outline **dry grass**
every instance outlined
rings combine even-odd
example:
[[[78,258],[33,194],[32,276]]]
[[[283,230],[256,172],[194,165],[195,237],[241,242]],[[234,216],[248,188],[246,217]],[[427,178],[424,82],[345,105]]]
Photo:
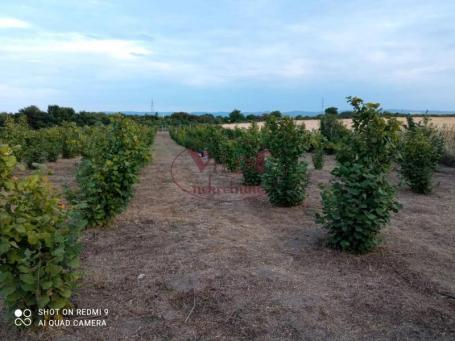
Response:
[[[446,127],[451,129],[455,129],[455,117],[431,117],[431,122],[437,127],[441,128]],[[319,119],[313,119],[311,120],[297,120],[297,124],[305,124],[306,129],[315,130],[319,129],[320,121]],[[233,123],[231,124],[224,124],[223,127],[228,128],[233,128],[237,127],[242,128],[248,128],[251,123],[239,123],[237,124]],[[348,128],[352,126],[352,119],[340,119]],[[406,117],[399,117],[398,120],[404,123],[406,122]],[[420,122],[423,117],[415,117],[415,122]],[[264,124],[264,122],[259,122],[258,124],[261,128]]]

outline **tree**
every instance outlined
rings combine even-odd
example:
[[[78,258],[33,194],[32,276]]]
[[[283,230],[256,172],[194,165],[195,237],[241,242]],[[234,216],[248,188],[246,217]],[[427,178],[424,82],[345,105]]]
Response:
[[[241,112],[240,110],[236,109],[234,109],[229,115],[229,122],[234,123],[242,122],[245,121],[245,117]]]
[[[42,128],[49,127],[55,124],[53,117],[46,112],[41,111],[37,106],[33,105],[19,110],[19,115],[23,115],[27,117],[27,121],[29,125],[32,129],[38,129]]]
[[[273,111],[269,113],[268,116],[270,117],[274,117],[278,118],[282,117],[282,113],[279,111]]]
[[[352,116],[352,111],[345,111],[341,112],[338,116],[340,118],[351,118]]]
[[[171,120],[179,122],[179,123],[188,122],[192,119],[190,119],[191,115],[189,113],[183,112],[175,112],[170,115]]]
[[[73,108],[65,107],[60,107],[57,105],[49,105],[48,108],[48,112],[49,116],[53,118],[54,123],[59,125],[63,122],[72,122],[75,120],[75,116],[76,114]]]
[[[257,120],[257,116],[253,114],[250,114],[246,116],[246,120],[250,122],[255,122]]]
[[[334,107],[329,107],[325,109],[325,114],[328,115],[338,115],[338,108]]]
[[[214,115],[210,114],[204,114],[197,117],[198,122],[203,123],[215,123],[216,121]]]
[[[11,115],[5,112],[1,112],[0,115],[0,127],[4,127],[5,125],[6,119],[11,116]]]

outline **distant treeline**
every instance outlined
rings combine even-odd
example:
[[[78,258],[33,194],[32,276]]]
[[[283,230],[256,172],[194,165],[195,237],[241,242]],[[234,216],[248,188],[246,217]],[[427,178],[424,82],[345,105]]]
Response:
[[[0,127],[4,126],[5,118],[12,114],[16,119],[25,116],[29,125],[32,129],[38,129],[61,125],[64,122],[73,122],[80,126],[106,125],[110,123],[110,116],[113,114],[102,112],[90,112],[84,111],[76,112],[73,108],[67,107],[61,107],[57,105],[49,105],[47,111],[43,111],[34,105],[22,109],[15,113],[0,113]],[[211,124],[234,123],[253,122],[264,121],[270,116],[280,117],[285,115],[278,111],[256,115],[254,114],[243,114],[240,110],[236,109],[226,116],[207,114],[196,115],[184,112],[176,112],[170,115],[165,116],[161,116],[157,113],[144,115],[124,115],[130,117],[140,123],[154,125],[171,125],[194,124]],[[325,114],[329,114],[335,115],[339,118],[352,118],[352,111],[344,111],[339,113],[337,107],[330,107],[325,110]],[[404,117],[409,116],[409,113],[395,113],[384,111],[383,115],[387,117]],[[319,119],[324,115],[309,116],[298,115],[293,118],[303,120],[310,119]],[[436,115],[432,114],[431,116],[455,116],[455,114],[449,115]]]
[[[32,129],[38,129],[61,125],[64,122],[73,122],[80,126],[106,125],[110,123],[109,115],[99,112],[88,112],[82,111],[77,114],[73,108],[66,107],[62,107],[55,105],[49,105],[47,111],[42,111],[36,106],[31,106],[24,108],[13,114],[5,113],[0,113],[0,126],[4,125],[5,120],[8,115],[13,115],[18,120],[22,117],[26,117],[27,122]]]

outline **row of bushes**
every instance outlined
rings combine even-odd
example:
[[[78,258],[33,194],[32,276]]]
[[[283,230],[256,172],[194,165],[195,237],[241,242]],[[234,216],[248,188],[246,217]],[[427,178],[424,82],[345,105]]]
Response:
[[[222,128],[212,126],[177,129],[171,130],[172,137],[179,143],[189,148],[197,146],[198,150],[209,149],[209,155],[221,153],[223,141],[227,139],[237,146],[235,155],[242,171],[245,185],[261,184],[268,195],[270,202],[279,206],[292,206],[301,203],[305,196],[305,188],[308,181],[307,164],[300,159],[305,151],[312,150],[314,167],[318,169],[323,168],[324,152],[336,154],[337,165],[332,172],[334,178],[330,185],[325,187],[321,193],[323,209],[316,219],[329,231],[329,244],[336,248],[356,252],[365,252],[377,245],[377,236],[380,230],[389,220],[392,212],[396,212],[400,206],[395,198],[395,188],[389,183],[388,176],[392,164],[396,162],[400,165],[400,174],[415,192],[428,193],[431,189],[431,176],[446,147],[441,133],[426,120],[417,124],[410,119],[404,130],[395,118],[385,119],[377,103],[365,103],[360,99],[355,97],[348,99],[353,108],[353,122],[351,131],[344,127],[333,114],[328,113],[322,120],[320,131],[311,133],[298,126],[289,118],[269,118],[261,132],[254,123],[246,130],[234,131],[229,140]],[[258,172],[257,155],[266,149],[270,154],[265,163],[264,173]],[[223,163],[223,157],[212,157],[218,162]]]
[[[72,158],[82,154],[92,135],[96,134],[96,131],[106,129],[103,127],[79,127],[74,123],[63,123],[61,126],[36,130],[30,129],[24,118],[18,121],[8,117],[5,122],[5,126],[0,129],[0,141],[11,146],[18,161],[23,162],[30,168],[36,168],[38,164],[46,162],[55,162],[59,157],[68,158]]]
[[[433,126],[430,122],[427,116],[420,122],[416,124],[411,116],[407,116],[407,123],[400,132],[400,142],[394,145],[396,153],[393,161],[399,164],[401,176],[414,192],[425,194],[431,192],[431,181],[433,172],[435,171],[439,162],[442,162],[448,165],[455,164],[455,135],[454,131],[447,128],[440,130]],[[352,140],[350,134],[356,130],[350,131],[345,127],[342,124],[335,114],[327,113],[321,118],[320,133],[323,138],[324,150],[328,153],[336,153]],[[315,166],[320,166],[319,157],[320,153],[315,152],[313,155]],[[382,112],[377,110],[377,117],[383,118]],[[356,117],[356,109],[353,112],[353,124]],[[313,145],[318,146],[317,140]]]
[[[261,131],[254,122],[247,130],[238,129],[232,130],[222,128],[218,126],[202,126],[171,128],[170,133],[172,138],[178,143],[190,149],[198,151],[208,151],[209,156],[218,163],[224,165],[230,171],[241,170],[243,177],[243,184],[254,186],[261,185],[268,194],[270,200],[273,204],[281,206],[293,206],[302,202],[305,194],[305,187],[308,179],[307,172],[307,164],[299,159],[304,152],[310,149],[310,144],[314,141],[313,149],[320,153],[322,147],[322,136],[318,134],[311,134],[305,130],[304,126],[297,126],[292,119],[284,117],[276,117],[272,116],[267,119],[265,127]],[[264,165],[264,153],[266,149],[270,154]],[[321,158],[317,162],[322,163]]]
[[[169,131],[172,138],[179,144],[187,148],[201,153],[207,151],[211,158],[213,158],[217,163],[225,165],[228,170],[233,172],[238,170],[240,166],[240,159],[239,138],[244,135],[242,130],[238,129],[225,129],[220,126],[210,125],[197,125],[195,126],[190,126],[172,127]]]
[[[77,190],[69,193],[70,202],[79,209],[83,217],[87,221],[89,226],[105,224],[125,207],[133,193],[133,185],[137,179],[140,168],[144,166],[150,158],[150,147],[153,142],[155,129],[137,124],[130,119],[119,116],[114,118],[112,124],[108,126],[102,134],[94,135],[88,145],[78,169],[76,178],[79,186]]]
[[[214,159],[217,163],[224,165],[226,169],[233,172],[241,170],[244,176],[244,184],[249,185],[256,185],[260,184],[260,174],[256,171],[264,169],[262,164],[256,164],[263,162],[261,152],[268,148],[264,131],[259,129],[256,123],[253,122],[248,129],[227,129],[214,125],[200,125],[173,127],[168,130],[173,140],[179,144],[189,149],[200,152],[207,151],[210,158]],[[314,152],[314,165],[316,169],[321,169],[324,162],[324,150],[326,146],[326,139],[320,132],[309,132],[304,130],[304,125],[296,129],[306,134],[307,149]],[[293,122],[288,118],[284,118],[270,117],[267,122],[286,120],[288,122]]]
[[[91,136],[78,171],[77,179],[80,187],[69,195],[69,206],[58,196],[46,178],[38,173],[19,179],[12,175],[17,162],[14,151],[6,145],[0,145],[0,293],[11,318],[13,309],[26,308],[36,312],[40,308],[62,308],[71,306],[71,296],[79,278],[80,239],[81,231],[86,227],[105,223],[123,209],[132,195],[132,187],[137,178],[139,170],[149,159],[150,149],[154,136],[154,130],[122,117],[115,117],[111,125]]]

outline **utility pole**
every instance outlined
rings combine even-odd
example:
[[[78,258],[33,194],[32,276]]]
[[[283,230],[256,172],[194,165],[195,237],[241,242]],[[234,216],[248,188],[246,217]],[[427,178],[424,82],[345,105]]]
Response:
[[[154,115],[154,102],[152,97],[151,102],[151,115]]]
[[[321,104],[321,110],[322,108],[321,114],[324,114],[324,105],[325,105],[324,101],[324,97],[322,97]]]

